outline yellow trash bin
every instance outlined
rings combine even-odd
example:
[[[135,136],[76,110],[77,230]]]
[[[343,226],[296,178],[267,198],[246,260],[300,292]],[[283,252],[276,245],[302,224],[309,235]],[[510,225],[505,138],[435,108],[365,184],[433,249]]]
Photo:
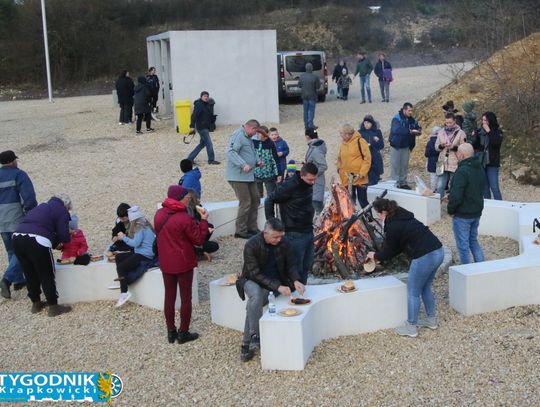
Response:
[[[191,110],[191,100],[175,100],[175,107],[177,115],[177,126],[176,128],[178,133],[183,134],[188,134],[190,130]]]

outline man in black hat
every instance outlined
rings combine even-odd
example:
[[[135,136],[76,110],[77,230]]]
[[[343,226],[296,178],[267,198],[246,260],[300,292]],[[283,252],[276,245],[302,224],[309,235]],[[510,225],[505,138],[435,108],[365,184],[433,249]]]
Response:
[[[13,251],[12,242],[12,235],[16,228],[19,222],[27,212],[34,208],[37,204],[34,188],[30,179],[26,173],[18,168],[17,157],[13,151],[9,150],[0,153],[0,232],[6,249],[8,260],[8,266],[0,283],[0,295],[5,298],[11,298],[11,293],[10,288],[13,283],[15,290],[23,288],[26,283],[22,270]]]

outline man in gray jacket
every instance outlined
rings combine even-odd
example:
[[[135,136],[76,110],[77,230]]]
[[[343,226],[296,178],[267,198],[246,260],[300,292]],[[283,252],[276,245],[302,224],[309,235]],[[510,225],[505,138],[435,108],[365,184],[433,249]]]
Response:
[[[13,283],[15,290],[23,288],[26,283],[22,270],[14,253],[12,243],[12,236],[22,218],[32,209],[37,205],[36,197],[33,185],[30,179],[26,173],[18,168],[17,157],[13,151],[9,150],[0,153],[0,163],[2,166],[0,169],[0,230],[7,254],[8,266],[0,282],[0,293],[3,298],[11,298],[11,293],[10,288]]]
[[[318,128],[314,124],[315,109],[318,95],[318,91],[321,85],[320,79],[313,72],[313,67],[311,63],[306,63],[305,68],[305,72],[300,76],[298,85],[301,89],[301,96],[303,101],[304,121],[305,128]]]
[[[254,173],[255,166],[260,164],[257,160],[257,155],[251,137],[256,134],[260,125],[257,120],[252,119],[248,121],[231,135],[228,142],[226,154],[227,156],[226,179],[232,187],[239,202],[238,213],[237,213],[235,237],[247,239],[259,232],[257,224],[257,220],[258,208],[260,201],[259,193],[255,182]]]
[[[318,138],[318,132],[314,129],[306,129],[305,134],[306,140],[308,144],[308,149],[305,156],[305,163],[314,163],[318,170],[317,177],[313,189],[313,206],[315,210],[315,214],[318,215],[322,210],[324,206],[325,180],[325,172],[328,168],[326,158],[327,148],[325,142]]]

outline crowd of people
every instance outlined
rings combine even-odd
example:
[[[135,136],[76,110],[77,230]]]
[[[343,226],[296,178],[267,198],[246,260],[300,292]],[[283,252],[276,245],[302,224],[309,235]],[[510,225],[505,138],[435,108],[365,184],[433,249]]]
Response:
[[[251,360],[260,346],[258,322],[269,293],[288,295],[294,290],[303,295],[314,260],[313,220],[325,207],[325,174],[328,169],[326,142],[320,138],[314,122],[315,105],[311,93],[319,87],[307,65],[305,76],[300,80],[304,99],[306,153],[301,164],[288,159],[289,146],[276,127],[267,128],[253,118],[232,133],[227,144],[225,177],[239,201],[234,238],[247,239],[244,249],[244,263],[237,286],[241,298],[248,297],[245,329],[241,349],[241,360]],[[115,287],[121,290],[116,306],[121,308],[130,298],[129,285],[159,260],[165,289],[164,310],[168,341],[183,343],[197,339],[199,334],[189,331],[191,316],[191,286],[198,259],[211,259],[211,254],[220,248],[210,239],[214,226],[208,222],[208,213],[201,205],[201,171],[193,162],[205,147],[209,164],[217,165],[210,136],[215,120],[208,92],[203,91],[194,105],[190,127],[200,135],[200,144],[179,164],[182,175],[177,185],[171,185],[152,223],[136,205],[120,204],[106,255],[115,261],[118,277]],[[62,258],[86,265],[91,257],[69,195],[60,192],[38,206],[33,185],[27,174],[18,168],[17,155],[10,150],[0,153],[0,229],[8,258],[8,266],[0,283],[0,295],[11,298],[11,290],[27,289],[33,314],[47,308],[51,317],[69,312],[72,307],[58,304],[53,249],[62,250]],[[494,112],[484,112],[478,129],[473,101],[463,101],[463,116],[449,100],[443,107],[441,125],[433,128],[425,148],[431,189],[439,194],[453,220],[453,230],[461,264],[485,260],[478,240],[478,227],[485,198],[502,199],[498,181],[503,135]],[[412,258],[408,282],[408,317],[405,325],[395,330],[400,335],[416,337],[420,326],[437,329],[435,301],[431,285],[436,271],[444,259],[441,242],[430,230],[394,201],[378,198],[372,205],[385,233],[384,249],[367,253],[366,259],[383,262],[404,251]],[[368,207],[367,187],[382,180],[384,139],[378,123],[372,115],[365,115],[357,129],[348,123],[338,128],[341,141],[335,163],[341,183],[349,188],[353,202],[361,208]],[[408,177],[410,154],[423,130],[414,117],[413,104],[406,102],[391,120],[388,138],[390,175],[397,188],[409,190]],[[140,77],[136,87],[125,70],[117,81],[121,125],[131,123],[134,105],[139,134],[144,119],[149,132],[158,97],[159,81],[152,67],[147,77]],[[374,71],[379,80],[382,102],[389,102],[389,85],[392,80],[391,66],[382,53],[374,67],[363,52],[359,52],[354,77],[360,76],[362,103],[372,103],[369,75]],[[350,81],[345,61],[341,59],[334,72],[339,98],[347,100]],[[266,221],[263,231],[258,229],[257,213],[263,197]],[[178,287],[180,292],[180,327],[175,326],[175,306]],[[425,305],[426,319],[418,319],[421,301]]]

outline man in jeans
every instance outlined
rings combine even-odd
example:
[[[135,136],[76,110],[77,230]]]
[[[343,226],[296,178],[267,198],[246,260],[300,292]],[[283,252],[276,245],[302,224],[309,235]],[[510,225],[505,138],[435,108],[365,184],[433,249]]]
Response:
[[[251,137],[256,134],[260,125],[257,120],[252,119],[247,122],[230,136],[227,147],[227,164],[225,177],[233,189],[239,202],[236,224],[236,228],[235,237],[247,239],[259,232],[257,224],[258,207],[260,202],[260,197],[254,177],[254,170],[255,166],[260,164],[257,159],[256,151],[253,144]]]
[[[21,289],[26,285],[26,281],[19,263],[13,252],[12,235],[23,216],[37,205],[36,197],[33,185],[30,179],[26,173],[18,168],[17,157],[13,151],[10,150],[0,153],[0,163],[2,166],[0,169],[0,230],[7,254],[8,266],[0,282],[0,293],[3,298],[11,298],[10,286],[13,284],[15,290]]]
[[[304,119],[304,124],[305,128],[318,128],[314,124],[314,119],[317,99],[318,97],[318,91],[321,85],[320,78],[313,73],[313,65],[310,63],[306,63],[305,68],[305,73],[302,74],[299,79],[298,85],[301,89],[301,96],[303,101]]]
[[[452,186],[448,198],[447,212],[453,216],[453,230],[457,248],[461,264],[466,264],[470,263],[470,254],[471,252],[475,263],[484,261],[484,257],[482,249],[478,241],[478,227],[484,204],[483,191],[485,183],[485,177],[483,169],[479,160],[474,155],[474,150],[471,144],[465,143],[458,146],[457,155],[459,162],[458,167],[454,175]]]
[[[359,51],[357,55],[357,62],[356,71],[354,76],[359,75],[361,90],[361,104],[366,103],[366,91],[367,93],[367,98],[369,103],[372,103],[370,83],[370,75],[373,70],[373,67],[370,61],[365,57],[365,52]]]
[[[248,240],[244,248],[244,261],[242,275],[237,284],[239,291],[243,291],[247,295],[246,314],[244,333],[241,349],[241,360],[245,362],[253,358],[256,351],[260,348],[259,321],[262,315],[264,306],[268,301],[268,295],[270,291],[286,296],[290,296],[292,292],[296,290],[303,296],[305,286],[300,282],[292,249],[287,241],[283,240],[284,232],[283,224],[277,219],[273,218],[266,222],[263,233],[259,233]]]
[[[314,245],[313,228],[314,208],[312,203],[313,191],[313,186],[317,179],[318,169],[316,165],[310,162],[303,165],[301,171],[297,172],[289,178],[271,194],[265,199],[265,210],[266,218],[270,219],[275,217],[274,205],[279,204],[281,219],[285,228],[285,238],[291,244],[296,259],[301,282],[306,285],[308,274],[312,268],[314,257]]]
[[[206,90],[200,93],[200,99],[194,102],[194,108],[191,116],[190,131],[193,135],[196,129],[200,136],[200,141],[193,151],[189,154],[188,159],[193,162],[201,150],[206,147],[208,159],[208,163],[212,165],[217,165],[221,163],[215,160],[213,146],[210,134],[210,128],[212,123],[213,117],[212,109],[209,103],[209,94]]]

